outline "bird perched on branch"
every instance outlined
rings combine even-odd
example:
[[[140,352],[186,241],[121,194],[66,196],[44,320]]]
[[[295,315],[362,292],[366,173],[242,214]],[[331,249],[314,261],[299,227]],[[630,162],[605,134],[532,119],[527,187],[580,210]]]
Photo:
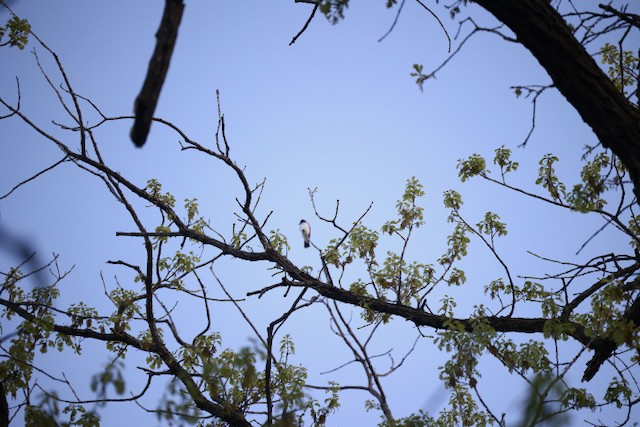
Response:
[[[300,226],[300,230],[302,234],[304,241],[304,247],[307,248],[310,246],[310,242],[311,230],[309,223],[302,219],[299,224]]]

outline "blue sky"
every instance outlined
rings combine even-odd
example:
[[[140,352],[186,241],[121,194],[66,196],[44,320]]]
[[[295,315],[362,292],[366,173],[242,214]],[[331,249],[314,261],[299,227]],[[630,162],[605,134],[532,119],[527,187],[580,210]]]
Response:
[[[307,190],[317,188],[316,203],[322,214],[329,216],[339,198],[341,223],[348,227],[373,202],[365,223],[376,230],[396,213],[394,207],[407,179],[415,175],[425,186],[425,224],[413,243],[411,259],[434,263],[446,248],[446,236],[452,231],[442,204],[442,192],[453,187],[462,194],[469,221],[478,222],[487,209],[499,213],[511,231],[499,247],[518,275],[539,274],[545,266],[525,253],[529,250],[555,259],[587,259],[603,247],[627,247],[614,233],[603,233],[577,258],[574,252],[599,227],[598,219],[562,212],[480,182],[459,183],[455,166],[458,160],[478,152],[490,159],[494,149],[505,144],[522,167],[513,182],[532,189],[541,155],[551,151],[560,157],[560,176],[575,183],[582,147],[597,140],[560,94],[549,90],[539,100],[536,130],[526,149],[517,148],[528,133],[531,120],[531,102],[515,98],[511,85],[549,84],[549,78],[526,50],[488,34],[477,35],[421,92],[409,75],[415,62],[431,71],[447,57],[447,40],[436,20],[413,2],[408,2],[395,30],[381,43],[377,42],[395,19],[382,2],[353,1],[345,21],[334,27],[319,15],[293,46],[288,45],[308,17],[312,6],[280,0],[267,2],[233,1],[187,2],[172,62],[156,112],[205,145],[213,144],[217,120],[216,89],[220,94],[233,159],[244,168],[251,183],[267,179],[258,214],[273,212],[267,229],[278,229],[290,239],[292,262],[318,267],[317,253],[303,250],[297,224],[301,217],[312,222],[314,243],[323,248],[337,234],[315,219]],[[62,305],[79,299],[106,308],[100,271],[108,286],[131,278],[127,272],[104,263],[110,259],[141,260],[140,243],[128,238],[115,238],[115,231],[132,231],[134,226],[101,183],[67,164],[0,201],[0,221],[15,234],[30,240],[44,258],[59,253],[62,268],[74,270],[63,286]],[[76,92],[91,99],[108,116],[129,115],[144,78],[163,2],[12,1],[14,13],[29,20],[35,33],[58,54]],[[233,175],[220,164],[179,151],[179,136],[154,124],[144,149],[135,149],[128,136],[130,121],[105,125],[98,133],[105,157],[123,174],[139,185],[157,177],[179,201],[198,196],[202,212],[220,231],[229,232],[240,188]],[[57,129],[50,119],[68,122],[30,54],[33,42],[24,51],[2,49],[0,96],[15,101],[15,75],[20,77],[23,110],[45,128],[71,142],[75,136]],[[436,369],[444,360],[426,339],[405,366],[385,382],[395,416],[404,416],[423,408],[437,412],[443,402]],[[0,193],[61,158],[56,150],[16,120],[0,121]],[[329,333],[327,317],[319,306],[291,320],[287,331],[296,339],[298,360],[309,367],[311,382],[321,384],[329,376],[320,374],[349,360],[348,354]],[[274,282],[264,265],[245,265],[225,260],[215,271],[236,297]],[[478,241],[470,246],[471,257],[463,264],[474,292],[503,273]],[[93,345],[72,365],[67,355],[50,355],[49,366],[85,382],[96,360],[108,362],[99,345]],[[225,346],[236,348],[246,345],[251,332],[232,309],[224,308],[218,318]],[[396,322],[378,338],[378,349],[402,352],[410,347],[417,332],[405,322]],[[329,425],[376,422],[378,414],[363,415],[361,400],[369,397],[347,391],[342,409]],[[263,301],[246,301],[253,319],[263,328],[288,306],[279,293]],[[502,411],[517,409],[522,396],[505,397],[488,382],[480,382],[492,402],[504,404]],[[464,288],[446,291],[458,297],[461,316],[475,303]],[[440,6],[434,7],[452,38],[458,27]],[[60,80],[44,50],[37,50],[45,68]],[[476,6],[467,7],[479,22],[493,22]],[[119,413],[106,412],[104,425],[112,425],[123,417]],[[136,409],[125,416],[143,423],[148,415]],[[128,369],[134,393],[136,358],[132,355]],[[364,381],[353,368],[337,377]],[[398,249],[398,242],[386,240],[380,250]],[[486,379],[500,368],[487,361]],[[191,322],[189,305],[179,314]],[[16,261],[3,259],[1,269]],[[98,116],[89,114],[86,121],[95,122]]]

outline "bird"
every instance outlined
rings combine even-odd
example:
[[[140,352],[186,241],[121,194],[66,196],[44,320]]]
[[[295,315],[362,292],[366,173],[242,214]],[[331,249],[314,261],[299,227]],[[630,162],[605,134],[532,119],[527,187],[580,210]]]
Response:
[[[310,224],[303,219],[301,219],[300,224],[299,222],[301,232],[304,240],[304,247],[307,248],[310,246],[310,242],[311,230]]]

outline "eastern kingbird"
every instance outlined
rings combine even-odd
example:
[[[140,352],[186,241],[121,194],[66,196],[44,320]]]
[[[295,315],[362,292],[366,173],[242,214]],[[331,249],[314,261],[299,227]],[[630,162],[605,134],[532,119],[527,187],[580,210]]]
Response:
[[[302,219],[299,224],[300,226],[300,230],[302,234],[304,241],[304,247],[307,248],[310,246],[310,241],[311,229],[309,223],[308,223],[303,219]]]

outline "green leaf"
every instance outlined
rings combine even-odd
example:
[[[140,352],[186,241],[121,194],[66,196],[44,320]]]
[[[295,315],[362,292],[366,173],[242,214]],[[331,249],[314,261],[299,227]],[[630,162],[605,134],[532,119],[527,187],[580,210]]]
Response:
[[[464,182],[470,178],[479,175],[484,177],[487,173],[486,166],[486,162],[484,158],[478,154],[473,154],[466,160],[459,160],[457,166],[458,171],[458,175],[462,182]]]
[[[555,173],[554,164],[558,161],[558,157],[552,154],[547,154],[539,161],[540,169],[539,167],[538,177],[535,181],[536,185],[540,185],[548,191],[554,201],[555,200],[561,202],[565,196],[566,190],[565,184],[561,183]]]
[[[511,154],[511,150],[502,146],[495,150],[495,156],[493,162],[500,167],[501,175],[504,180],[504,176],[508,173],[517,170],[518,166],[519,166],[518,162],[511,161],[510,158]]]
[[[279,229],[275,230],[271,230],[268,238],[270,243],[274,250],[283,255],[286,255],[290,249],[290,247],[286,238],[280,231]]]
[[[324,14],[327,19],[330,23],[335,25],[340,21],[344,19],[344,11],[348,8],[349,4],[349,0],[323,0],[320,4],[319,11]]]
[[[431,77],[433,76],[431,75],[427,75],[423,73],[423,65],[419,64],[413,64],[413,67],[412,67],[414,71],[410,73],[410,76],[415,78],[416,79],[416,83],[418,86],[421,92],[423,92],[424,86],[425,81]]]
[[[5,27],[0,27],[0,46],[4,46],[8,45],[12,47],[16,47],[21,50],[28,44],[28,36],[31,32],[31,27],[27,20],[21,19],[14,15],[7,23]],[[8,29],[8,41],[3,42],[3,39],[6,34]]]
[[[507,233],[506,224],[499,221],[500,217],[496,214],[491,212],[487,212],[483,220],[477,224],[478,230],[480,233],[488,235],[492,238],[496,236],[505,236]]]

